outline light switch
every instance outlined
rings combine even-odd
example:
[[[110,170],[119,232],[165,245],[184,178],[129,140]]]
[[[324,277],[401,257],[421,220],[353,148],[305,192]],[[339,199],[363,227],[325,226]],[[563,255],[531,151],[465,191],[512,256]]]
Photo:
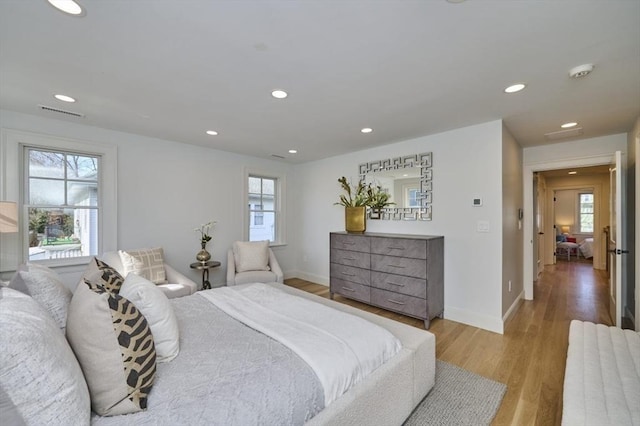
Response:
[[[489,221],[487,221],[479,220],[477,223],[477,232],[487,233],[490,232],[490,225]]]

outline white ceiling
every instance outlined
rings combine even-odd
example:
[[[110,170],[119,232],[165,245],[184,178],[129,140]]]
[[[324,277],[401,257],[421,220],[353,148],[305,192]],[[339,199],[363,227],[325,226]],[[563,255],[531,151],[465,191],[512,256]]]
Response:
[[[584,131],[579,139],[629,131],[640,114],[640,0],[470,0],[455,5],[444,0],[257,1],[195,0],[78,1],[86,10],[86,17],[71,17],[56,10],[43,0],[0,0],[0,108],[267,158],[277,153],[295,164],[502,118],[522,147],[545,144],[544,133],[558,131],[562,122],[577,121]],[[586,63],[595,63],[595,70],[584,79],[569,79],[568,69]],[[82,113],[83,119],[39,110],[40,104]],[[515,82],[527,82],[527,89],[508,96],[502,89]],[[69,105],[53,99],[54,92],[74,96],[79,102]],[[276,100],[269,95],[276,87],[290,92],[286,100]],[[361,127],[373,127],[373,134],[361,134]],[[219,136],[206,136],[206,129],[218,130]],[[294,147],[299,154],[286,153]]]

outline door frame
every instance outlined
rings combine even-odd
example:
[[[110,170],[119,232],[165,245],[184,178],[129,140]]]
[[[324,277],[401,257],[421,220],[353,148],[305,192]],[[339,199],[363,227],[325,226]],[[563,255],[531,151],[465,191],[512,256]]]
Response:
[[[523,164],[523,170],[524,218],[523,227],[524,231],[523,246],[523,270],[524,296],[525,300],[533,300],[533,283],[537,277],[534,274],[534,269],[535,263],[533,249],[534,212],[533,197],[533,176],[534,172],[562,169],[576,167],[585,167],[603,165],[608,165],[615,160],[615,151],[609,154],[594,156],[569,158],[557,161],[547,161],[539,163]]]

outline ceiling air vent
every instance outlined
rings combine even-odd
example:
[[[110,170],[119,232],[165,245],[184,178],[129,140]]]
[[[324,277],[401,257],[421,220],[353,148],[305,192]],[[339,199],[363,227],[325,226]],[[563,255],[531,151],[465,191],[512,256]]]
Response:
[[[83,118],[84,114],[79,113],[71,111],[63,110],[58,108],[42,105],[38,105],[39,108],[44,111],[54,112],[68,115],[76,117]]]
[[[544,134],[546,140],[550,141],[562,139],[579,136],[583,134],[583,130],[581,126],[573,129],[563,130]]]
[[[271,156],[277,158],[281,159],[285,159],[285,157],[280,155],[275,154],[271,154]]]

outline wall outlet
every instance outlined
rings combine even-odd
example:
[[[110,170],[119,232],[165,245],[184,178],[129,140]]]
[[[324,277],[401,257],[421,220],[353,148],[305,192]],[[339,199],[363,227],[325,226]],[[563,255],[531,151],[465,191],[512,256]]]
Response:
[[[508,291],[511,292],[512,290],[512,282],[510,279],[508,282]]]
[[[486,221],[481,220],[477,221],[477,232],[486,233],[490,232],[490,226],[489,221]]]

